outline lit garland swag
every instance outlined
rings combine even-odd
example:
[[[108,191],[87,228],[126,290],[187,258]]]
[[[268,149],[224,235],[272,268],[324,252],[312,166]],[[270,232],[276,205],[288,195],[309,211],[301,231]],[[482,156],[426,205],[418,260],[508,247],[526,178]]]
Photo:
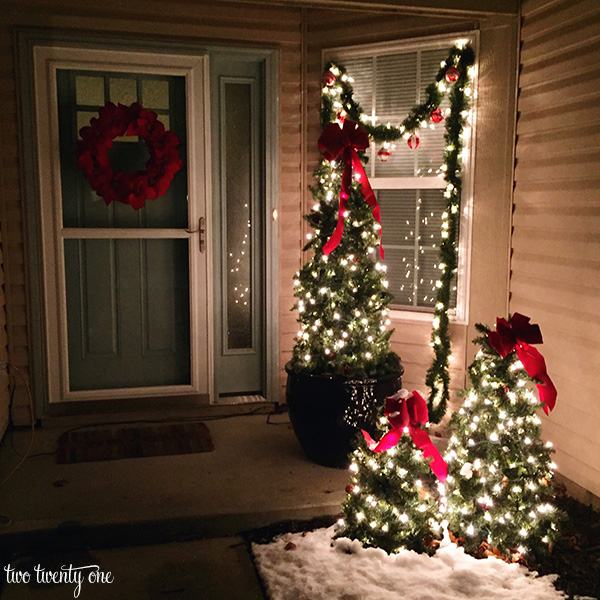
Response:
[[[332,163],[324,159],[315,173],[319,186],[310,188],[317,203],[305,218],[316,231],[304,248],[314,250],[314,258],[296,275],[295,290],[301,326],[294,349],[292,363],[293,370],[344,375],[348,377],[361,378],[400,371],[399,359],[389,348],[390,331],[387,307],[391,299],[384,276],[386,267],[377,261],[374,247],[379,241],[380,226],[375,221],[360,191],[360,187],[354,180],[348,204],[348,226],[339,246],[330,258],[323,253],[323,245],[335,229],[343,161]],[[434,350],[434,358],[425,380],[431,391],[428,400],[430,422],[439,422],[445,413],[449,396],[448,360],[451,353],[448,315],[453,280],[457,267],[457,242],[460,212],[462,135],[469,107],[469,72],[474,62],[474,50],[469,46],[452,48],[433,82],[426,89],[424,102],[414,107],[398,128],[389,124],[374,125],[367,123],[361,108],[353,99],[352,81],[343,68],[328,64],[322,96],[322,126],[347,119],[360,123],[374,142],[387,144],[417,133],[420,127],[439,120],[439,105],[449,91],[450,110],[445,119],[444,179],[447,185],[444,193],[447,203],[443,217],[439,267],[441,271],[438,283],[431,343]]]

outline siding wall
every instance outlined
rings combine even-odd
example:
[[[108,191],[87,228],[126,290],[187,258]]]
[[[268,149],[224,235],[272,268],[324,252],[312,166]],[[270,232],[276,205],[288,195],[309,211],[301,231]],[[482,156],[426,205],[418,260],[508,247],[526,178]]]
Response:
[[[307,164],[306,176],[309,182],[318,159],[317,140],[320,133],[319,106],[322,83],[322,49],[476,30],[480,31],[479,72],[479,98],[475,165],[470,298],[467,324],[452,324],[451,386],[454,393],[465,386],[466,368],[474,353],[471,339],[475,337],[474,322],[493,322],[496,316],[505,314],[508,306],[508,294],[511,174],[512,152],[514,141],[514,93],[516,82],[517,44],[517,22],[515,18],[491,18],[475,21],[464,18],[430,18],[374,14],[370,15],[348,13],[341,17],[327,10],[312,10],[309,14],[307,29]],[[426,391],[424,379],[432,358],[430,346],[431,320],[416,320],[408,318],[394,318],[392,348],[401,356],[405,371],[403,386]],[[304,204],[306,212],[313,203],[309,193],[305,191]]]
[[[560,473],[600,497],[600,405],[597,376],[600,365],[600,200],[600,116],[597,109],[600,102],[600,6],[596,0],[528,0],[522,4],[521,67],[519,86],[512,250],[510,310],[527,314],[540,325],[546,341],[541,349],[559,393],[557,406],[549,418],[544,418],[544,432],[557,448],[556,459]]]
[[[295,317],[290,311],[293,275],[301,263],[301,153],[300,109],[301,105],[300,75],[301,55],[301,9],[261,5],[209,2],[137,0],[94,0],[83,3],[79,0],[4,0],[0,30],[0,208],[2,223],[7,318],[8,352],[11,361],[28,377],[29,362],[27,320],[27,297],[20,169],[16,85],[12,31],[14,27],[55,28],[65,30],[99,32],[135,37],[149,41],[156,39],[187,42],[270,47],[278,48],[280,52],[279,93],[279,181],[279,226],[280,236],[279,293],[281,340],[280,373],[283,386],[283,365],[291,349],[292,339],[284,333],[295,330]],[[17,378],[13,415],[17,423],[25,424],[30,416],[25,389]],[[0,390],[0,414],[7,409],[7,400]],[[0,338],[0,363],[3,344]]]
[[[2,244],[1,240],[2,232],[0,227],[0,440],[6,431],[9,421],[9,405],[10,401],[9,386],[9,380],[7,368],[8,357],[7,338],[5,300],[4,271],[2,267]]]

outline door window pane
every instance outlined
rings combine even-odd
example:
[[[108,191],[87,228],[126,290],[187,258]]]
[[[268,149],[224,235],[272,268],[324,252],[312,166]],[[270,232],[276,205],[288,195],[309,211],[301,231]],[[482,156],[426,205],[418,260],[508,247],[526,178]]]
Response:
[[[142,95],[143,105],[148,108],[153,110],[160,109],[169,109],[169,86],[167,81],[154,79],[142,79]]]
[[[114,103],[120,103],[126,105],[130,105],[137,101],[137,81],[133,78],[119,78],[111,77],[109,81],[110,95],[110,101]]]
[[[226,83],[224,87],[224,146],[226,169],[225,196],[226,202],[226,295],[227,308],[226,321],[227,348],[232,349],[252,348],[253,319],[252,258],[252,215],[251,130],[251,85],[241,83]]]
[[[104,88],[104,78],[97,76],[86,76],[80,75],[75,78],[76,98],[77,104],[91,106],[104,104],[105,89]]]

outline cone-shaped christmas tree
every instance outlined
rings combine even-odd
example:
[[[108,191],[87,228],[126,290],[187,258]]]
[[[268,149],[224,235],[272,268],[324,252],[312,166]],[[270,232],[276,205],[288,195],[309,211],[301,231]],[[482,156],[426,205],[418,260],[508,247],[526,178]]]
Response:
[[[451,422],[452,435],[446,456],[449,467],[446,516],[451,532],[465,538],[466,549],[474,549],[482,543],[498,548],[502,552],[544,551],[557,534],[557,513],[552,503],[553,491],[549,483],[552,476],[551,443],[545,443],[540,439],[541,421],[536,413],[542,406],[546,412],[553,408],[556,396],[555,388],[547,374],[543,357],[531,344],[543,341],[538,326],[530,324],[528,318],[516,313],[509,322],[499,318],[495,332],[481,325],[476,326],[481,336],[474,341],[481,346],[469,371],[472,386],[465,391],[464,405],[453,416]],[[538,395],[530,389],[533,383],[538,384]]]
[[[314,252],[313,256],[296,275],[294,283],[300,326],[293,351],[292,369],[297,372],[339,375],[357,379],[401,372],[399,357],[391,351],[389,342],[392,331],[389,327],[388,306],[392,298],[387,290],[386,267],[380,261],[380,224],[367,181],[361,166],[360,154],[369,144],[367,133],[352,121],[336,120],[337,109],[331,104],[329,90],[338,98],[342,90],[336,80],[344,78],[344,104],[355,106],[347,76],[335,66],[326,75],[324,94],[328,100],[322,116],[324,131],[319,144],[325,155],[315,173],[317,184],[310,188],[315,202],[310,213],[304,217],[314,230],[305,248]],[[339,148],[349,138],[356,143]],[[341,227],[344,234],[337,240],[333,232],[341,233]],[[336,159],[336,151],[341,149]]]
[[[378,434],[379,442],[374,442],[366,432],[357,441],[357,446],[351,457],[351,480],[346,489],[348,495],[343,505],[343,516],[338,522],[336,537],[346,537],[359,540],[366,546],[375,546],[390,552],[405,548],[421,551],[432,551],[432,539],[442,537],[442,518],[438,510],[439,482],[432,470],[436,471],[441,480],[445,479],[446,466],[425,432],[420,428],[420,424],[427,421],[427,410],[425,401],[415,392],[409,394],[406,390],[402,390],[386,401],[386,417],[381,417]],[[426,457],[434,457],[430,467]]]

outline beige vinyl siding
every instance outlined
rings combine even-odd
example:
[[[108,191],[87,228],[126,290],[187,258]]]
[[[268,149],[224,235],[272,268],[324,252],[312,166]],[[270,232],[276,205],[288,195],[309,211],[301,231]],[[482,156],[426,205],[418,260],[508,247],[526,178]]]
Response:
[[[279,49],[279,220],[280,242],[279,254],[280,358],[281,385],[285,384],[282,366],[291,354],[292,340],[289,333],[295,330],[295,318],[290,311],[293,275],[300,265],[301,233],[301,189],[300,118],[301,10],[297,8],[271,7],[264,5],[208,2],[128,0],[125,4],[119,0],[94,0],[83,3],[78,0],[6,0],[3,4],[2,24],[0,30],[0,151],[2,168],[0,180],[8,347],[9,360],[28,376],[29,356],[27,330],[27,287],[24,248],[16,86],[12,29],[18,27],[38,27],[131,37],[149,42],[153,40],[219,44],[234,46],[274,47]],[[25,424],[30,416],[25,388],[17,378],[13,415],[17,424]],[[0,412],[6,410],[7,402],[0,389]]]
[[[307,43],[307,176],[309,181],[318,159],[317,142],[320,131],[319,113],[322,67],[321,53],[323,49],[389,41],[480,30],[480,64],[478,117],[475,164],[470,303],[468,309],[469,319],[467,324],[452,324],[451,331],[453,354],[450,365],[452,391],[456,407],[456,392],[466,384],[466,368],[475,353],[471,341],[475,336],[474,322],[493,322],[496,316],[505,314],[508,306],[508,282],[512,148],[514,144],[514,96],[517,55],[517,23],[515,18],[489,18],[478,21],[468,20],[464,17],[452,19],[435,17],[428,18],[411,16],[350,13],[338,18],[333,11],[314,10],[309,13]],[[393,318],[392,325],[395,329],[392,339],[392,348],[401,356],[405,371],[403,386],[427,392],[424,377],[433,357],[430,346],[431,320],[415,320],[408,318]],[[304,202],[305,210],[313,204],[310,194],[305,192]]]
[[[546,359],[548,370],[558,389],[558,403],[550,417],[544,417],[544,435],[554,442],[559,473],[600,497],[600,405],[597,376],[600,365],[600,193],[600,116],[597,109],[600,101],[600,6],[597,1],[531,0],[523,3],[521,70],[519,86],[512,249],[510,309],[529,315],[541,326],[545,342],[540,348]]]

